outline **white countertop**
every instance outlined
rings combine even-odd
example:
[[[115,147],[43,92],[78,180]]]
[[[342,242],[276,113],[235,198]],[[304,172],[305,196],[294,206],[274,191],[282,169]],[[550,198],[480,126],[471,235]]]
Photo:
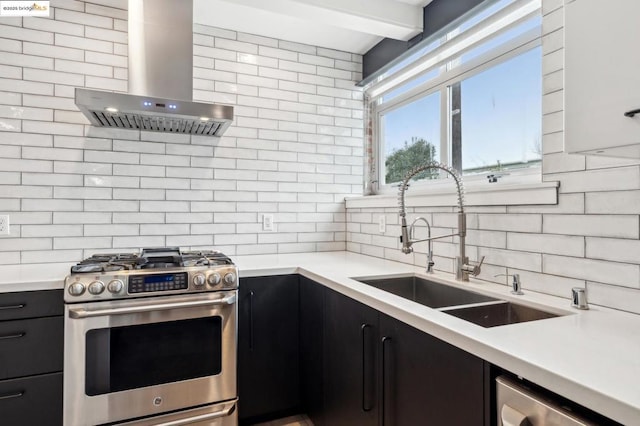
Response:
[[[472,280],[469,284],[456,282],[450,275],[437,273],[427,277],[501,298],[568,314],[556,318],[490,328],[484,328],[356,281],[350,278],[411,273],[424,274],[422,268],[347,252],[329,252],[279,255],[238,256],[233,259],[240,269],[240,277],[299,273],[484,359],[628,426],[640,425],[640,316],[594,306],[589,311],[581,311],[570,308],[569,296],[565,299],[527,291],[527,283],[523,282],[524,296],[514,296],[509,293],[509,287]],[[70,264],[47,264],[45,268],[32,265],[0,266],[0,292],[7,292],[62,288],[64,276],[68,273]]]

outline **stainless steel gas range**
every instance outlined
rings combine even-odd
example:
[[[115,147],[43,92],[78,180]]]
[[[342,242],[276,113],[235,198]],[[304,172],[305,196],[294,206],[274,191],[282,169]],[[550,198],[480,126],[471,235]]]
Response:
[[[66,426],[111,424],[144,425],[200,425],[237,426],[237,375],[236,371],[238,271],[236,267],[228,257],[217,251],[182,251],[177,248],[152,248],[136,253],[95,255],[72,267],[65,281],[64,422]]]

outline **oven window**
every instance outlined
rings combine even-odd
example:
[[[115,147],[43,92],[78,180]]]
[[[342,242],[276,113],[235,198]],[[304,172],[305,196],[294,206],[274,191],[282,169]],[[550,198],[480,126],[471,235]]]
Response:
[[[90,396],[215,375],[221,373],[222,335],[222,319],[218,316],[210,317],[139,325],[90,330],[86,335],[86,371],[85,393]]]

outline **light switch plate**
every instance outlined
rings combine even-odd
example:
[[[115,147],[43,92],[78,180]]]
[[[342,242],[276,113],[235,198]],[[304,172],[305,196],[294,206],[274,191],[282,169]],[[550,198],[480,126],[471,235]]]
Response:
[[[274,219],[272,214],[264,214],[263,217],[263,230],[266,231],[274,231]]]
[[[0,236],[6,236],[10,235],[10,228],[9,215],[0,215]]]

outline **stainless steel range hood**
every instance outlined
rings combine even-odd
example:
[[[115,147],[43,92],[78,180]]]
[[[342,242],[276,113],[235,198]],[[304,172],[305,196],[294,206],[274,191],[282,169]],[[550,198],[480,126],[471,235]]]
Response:
[[[94,126],[213,136],[221,136],[233,121],[233,106],[192,102],[193,58],[193,0],[129,0],[129,44],[128,48],[129,94],[75,88],[75,103]]]

